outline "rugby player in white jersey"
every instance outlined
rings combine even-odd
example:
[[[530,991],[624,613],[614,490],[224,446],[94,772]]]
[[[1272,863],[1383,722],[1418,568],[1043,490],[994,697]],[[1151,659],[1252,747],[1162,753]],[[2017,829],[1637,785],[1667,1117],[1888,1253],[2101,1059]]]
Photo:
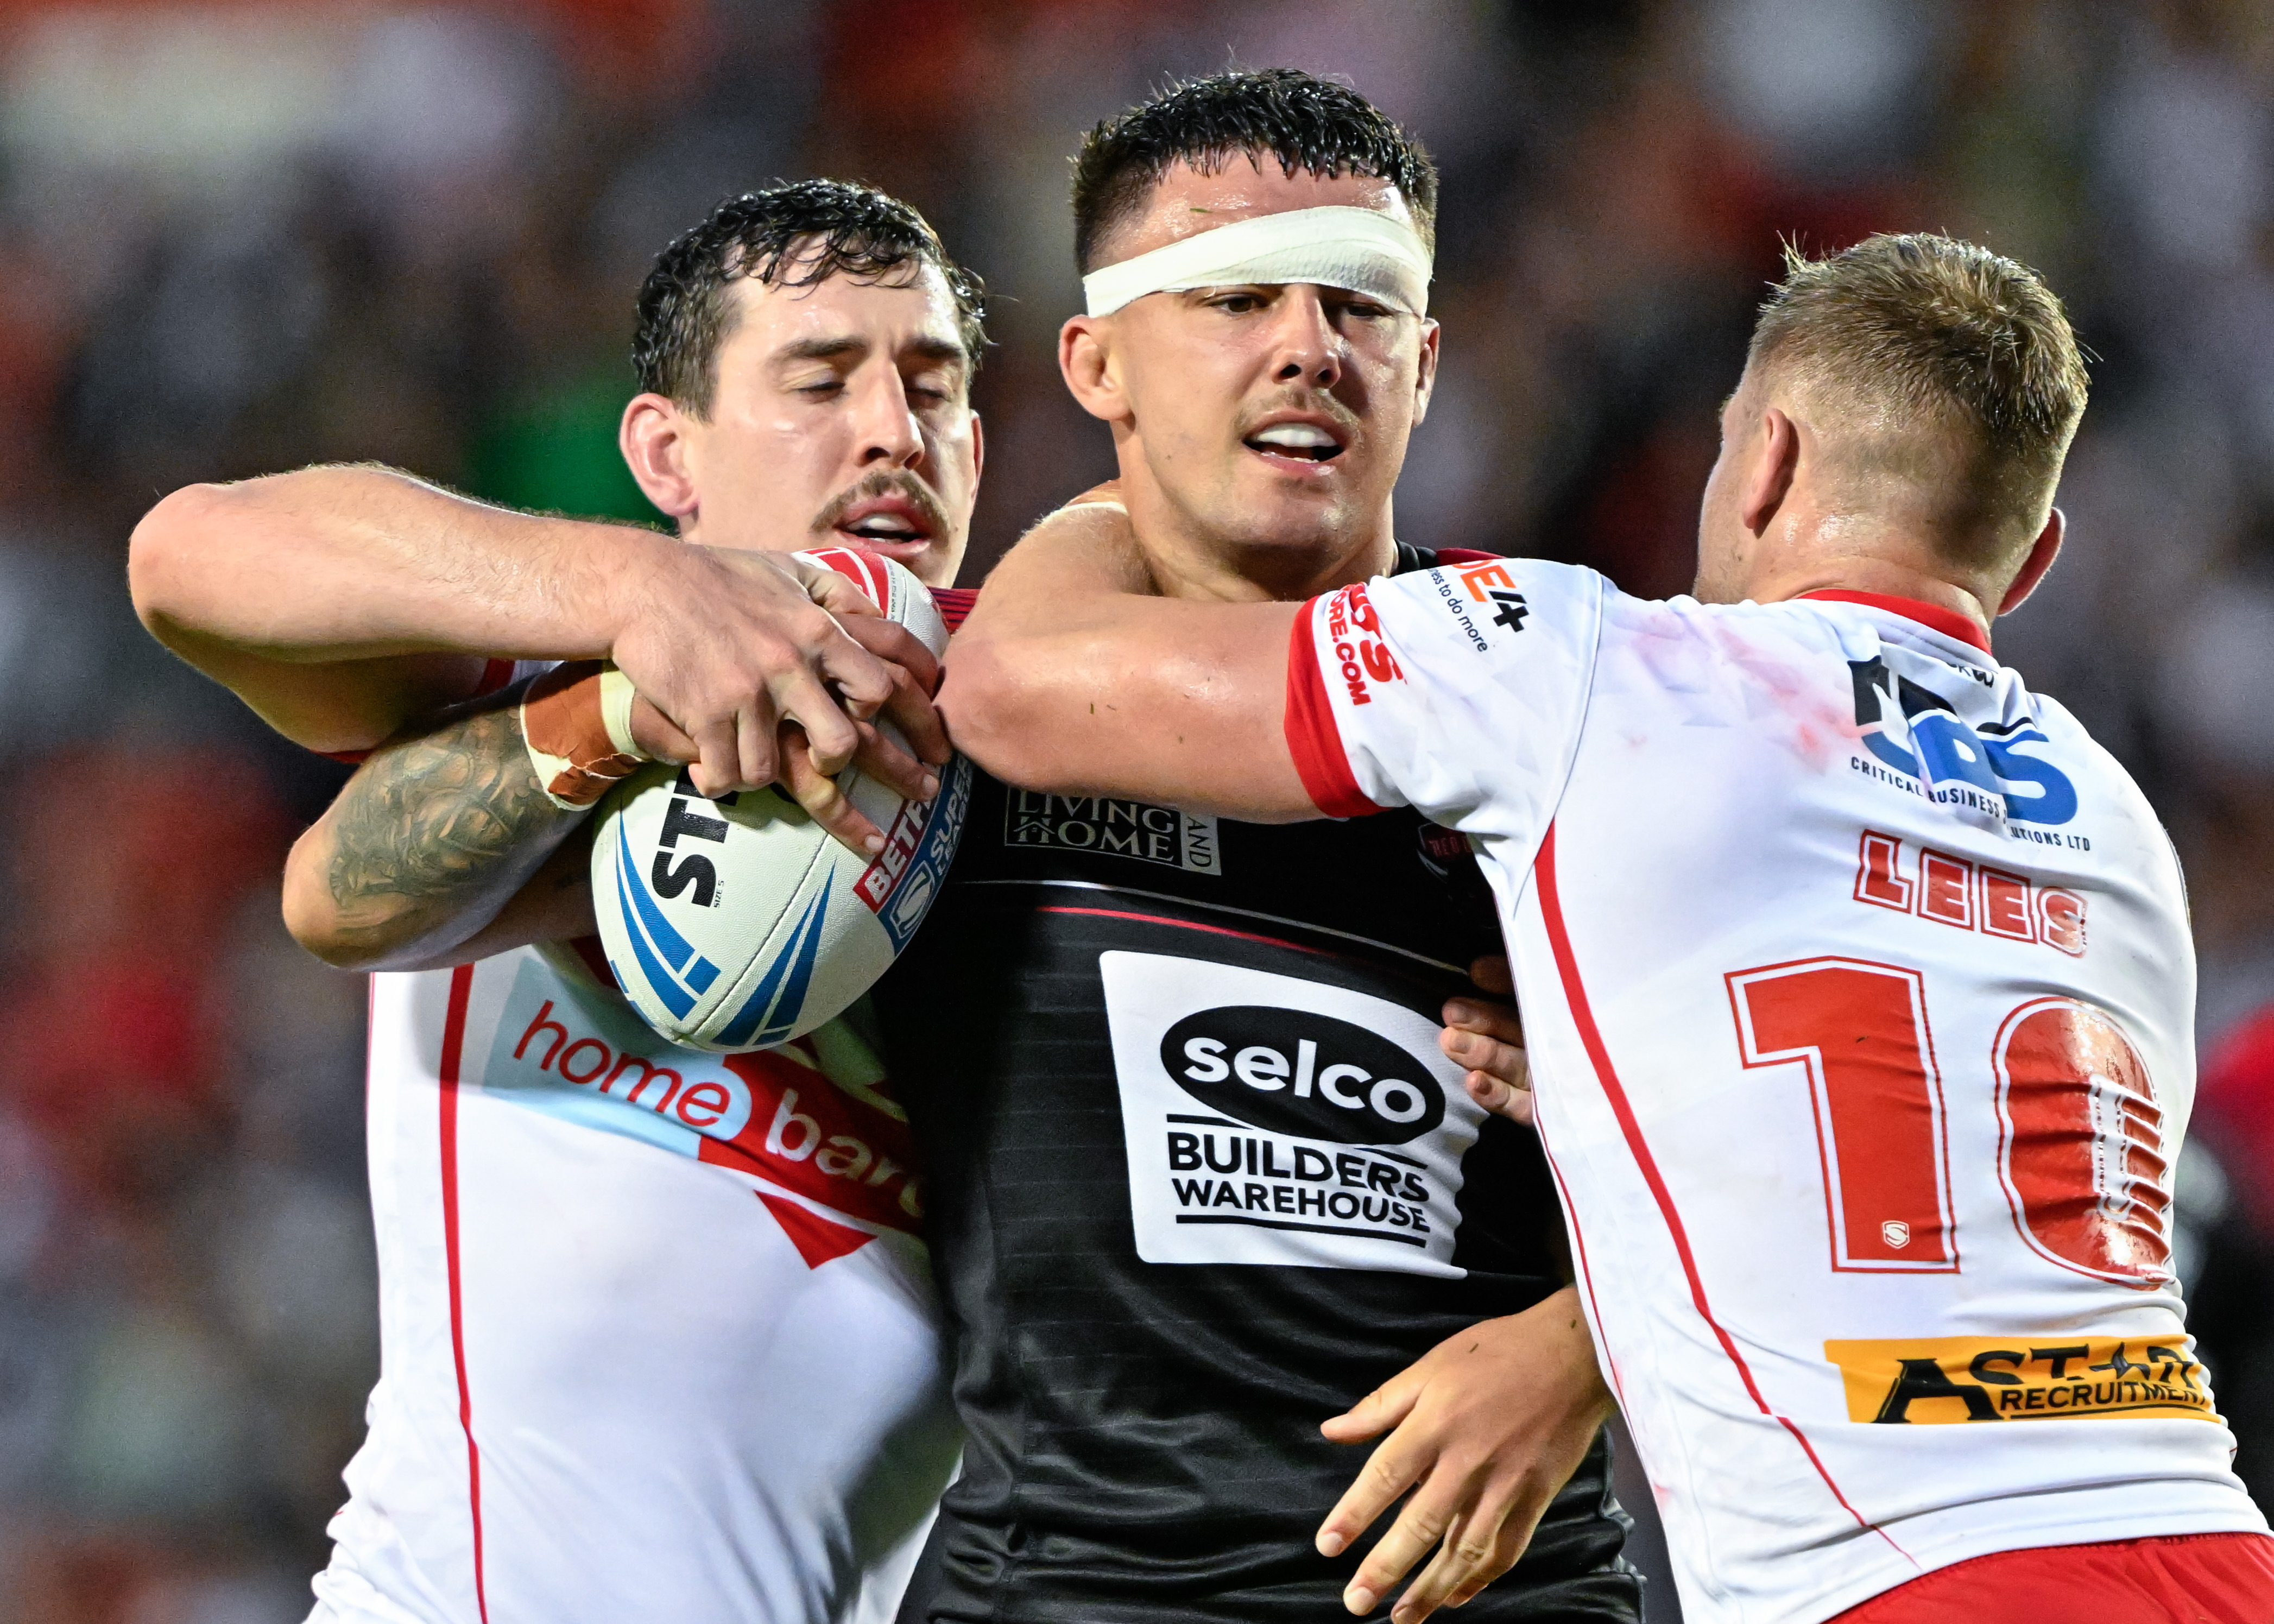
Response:
[[[458,966],[373,977],[368,1146],[381,1277],[382,1369],[315,1616],[321,1620],[709,1624],[890,1618],[955,1449],[906,1123],[859,1034],[839,1022],[791,1049],[727,1059],[666,1047],[567,949],[507,951],[456,926],[437,898],[509,895],[576,822],[533,778],[511,688],[443,726],[454,737],[503,740],[517,793],[486,795],[497,761],[438,748],[427,722],[365,769],[374,792],[312,830],[294,871],[356,890],[357,907],[331,923],[335,958],[365,967]],[[942,584],[957,571],[980,468],[979,427],[967,395],[981,339],[979,292],[913,209],[867,188],[814,181],[727,201],[664,253],[643,292],[636,360],[644,387],[623,420],[624,455],[682,536],[499,512],[374,469],[328,469],[177,495],[145,520],[132,555],[137,602],[154,632],[305,744],[338,753],[375,746],[411,717],[544,660],[612,656],[728,757],[727,781],[773,777],[774,696],[812,726],[799,751],[847,753],[855,739],[817,675],[881,702],[877,668],[766,553],[857,540]],[[930,676],[920,644],[852,604],[844,620],[885,654]],[[540,908],[566,896],[590,929],[581,849],[530,887]],[[835,1138],[819,1155],[787,1156],[767,1129],[779,1111]],[[650,708],[635,729],[659,749],[693,749]],[[920,763],[874,758],[914,793],[929,793]],[[895,711],[916,739],[937,726],[921,702]],[[332,901],[287,894],[295,920]]]
[[[2060,545],[2054,485],[2085,400],[2085,372],[2061,307],[2033,272],[1947,238],[1907,236],[1791,265],[1758,327],[1703,505],[1696,596],[1645,603],[1581,568],[1512,559],[1352,585],[1295,605],[1204,605],[1152,598],[1111,514],[1065,515],[1013,553],[963,632],[939,702],[963,750],[1031,790],[1127,795],[1254,818],[1359,817],[1408,804],[1472,837],[1491,869],[1528,1029],[1540,1129],[1562,1190],[1597,1342],[1659,1497],[1691,1623],[2259,1624],[2274,1616],[2274,1539],[2229,1463],[2233,1448],[2188,1339],[2169,1249],[2170,1179],[2193,1098],[2193,959],[2178,863],[2140,790],[2064,710],[1993,658],[1989,626],[2029,595]]]
[[[627,1590],[679,1597],[721,1583],[726,1594],[679,1605],[673,1616],[797,1616],[779,1597],[809,1581],[824,1605],[832,1548],[760,1551],[773,1589],[762,1598],[730,1569],[756,1564],[719,1517],[697,1515],[676,1535],[653,1525],[601,1524],[602,1500],[638,1498],[640,1472],[606,1449],[648,1440],[663,1469],[716,1442],[716,1405],[690,1407],[678,1395],[689,1386],[718,1386],[713,1366],[749,1363],[749,1338],[794,1348],[864,1350],[861,1373],[819,1404],[810,1387],[779,1395],[795,1413],[753,1400],[753,1426],[799,1444],[791,1459],[841,1488],[897,1474],[911,1492],[926,1481],[851,1432],[809,1425],[807,1409],[853,1413],[896,1373],[842,1318],[811,1313],[815,1292],[787,1292],[787,1304],[749,1304],[737,1293],[779,1288],[749,1270],[716,1278],[701,1302],[689,1380],[677,1375],[685,1281],[667,1272],[628,1289],[647,1248],[676,1254],[689,1227],[673,1214],[670,1188],[707,1189],[731,1174],[737,1202],[755,1188],[771,1216],[758,1223],[774,1252],[825,1275],[878,1250],[912,1208],[889,1155],[895,1149],[896,1108],[875,1094],[876,1070],[859,1034],[842,1028],[784,1058],[727,1061],[664,1049],[630,1024],[621,1002],[583,983],[576,961],[559,952],[508,951],[591,929],[579,852],[531,878],[530,871],[576,823],[531,773],[516,712],[478,706],[382,750],[300,847],[288,906],[304,936],[344,963],[463,965],[443,975],[381,977],[382,986],[425,989],[424,1049],[397,1041],[374,1056],[374,1183],[389,1274],[426,1310],[425,1337],[394,1334],[403,1291],[390,1291],[389,1384],[425,1387],[419,1457],[389,1474],[381,1440],[402,1432],[382,1402],[327,1583],[333,1602],[373,1588],[378,1524],[401,1521],[390,1504],[425,1495],[440,1514],[421,1529],[416,1556],[448,1579],[466,1581],[433,1616],[472,1616],[487,1594],[534,1599],[553,1618],[621,1616]],[[642,558],[639,534],[501,514],[445,499],[374,470],[320,470],[179,499],[161,508],[137,539],[137,589],[153,627],[310,743],[352,746],[393,723],[401,689],[423,673],[401,656],[367,663],[377,671],[324,664],[388,644],[575,655],[615,650],[628,670],[634,632],[602,616],[653,594],[677,617],[676,638],[651,638],[691,659],[706,634],[805,650],[787,615],[778,627],[749,624],[749,609],[708,630],[689,619],[671,580],[642,577],[670,561]],[[891,550],[934,582],[953,572],[976,460],[959,482],[954,434],[934,432],[937,408],[924,402],[954,326],[953,279],[919,252],[915,274],[805,266],[820,279],[777,285],[764,253],[752,253],[758,283],[733,282],[739,319],[717,336],[715,316],[684,298],[679,319],[719,342],[715,384],[651,341],[660,314],[645,301],[643,372],[653,387],[627,417],[626,450],[648,489],[692,540],[790,547],[838,538]],[[575,1258],[532,1255],[529,1224],[482,1224],[497,1267],[452,1255],[448,1236],[420,1252],[387,1244],[386,1232],[454,1225],[467,1255],[478,1215],[462,1190],[457,1220],[389,1199],[402,1169],[432,1169],[445,1121],[466,1184],[469,1151],[510,1148],[516,1165],[494,1175],[510,1201],[558,1217],[563,1200],[578,1207],[572,1242],[597,1229],[614,1238],[597,1275],[580,1274]],[[1447,1583],[1488,1579],[1511,1558],[1569,1462],[1536,1472],[1470,1421],[1489,1388],[1465,1410],[1426,1373],[1390,1386],[1381,1406],[1389,1420],[1415,1415],[1397,1440],[1398,1456],[1426,1469],[1436,1440],[1457,1432],[1466,1472],[1506,1497],[1515,1530],[1474,1560],[1450,1566]],[[569,1154],[605,1160],[598,1127],[701,1158],[700,1168],[648,1154],[642,1193],[664,1192],[651,1216],[609,1200],[599,1213],[583,1185],[559,1187]],[[905,222],[877,219],[882,201],[807,187],[731,214],[747,229],[795,203],[850,209],[870,260]],[[1475,1008],[1446,1042],[1465,1065],[1520,1066],[1504,1019]],[[644,1321],[637,1437],[624,1414],[621,1314]],[[922,476],[848,509],[826,480],[885,466]],[[803,1124],[825,1102],[860,1148],[811,1151]],[[564,598],[580,602],[579,575],[607,588],[578,620],[528,588],[566,575]],[[768,508],[784,495],[780,464],[825,482],[787,493],[799,520],[820,508],[821,520],[786,528]],[[400,1050],[412,1083],[401,1091],[421,1107],[403,1131],[382,1106]],[[808,330],[817,315],[900,342],[842,342],[843,335]],[[666,703],[704,741],[703,698]],[[478,1559],[469,1515],[474,1495],[486,1497],[486,1548]],[[469,583],[501,587],[496,605],[448,601]],[[463,1357],[433,1334],[439,1315],[463,1324]],[[726,1460],[726,1478],[770,1477],[763,1462]],[[1579,1446],[1593,1428],[1585,1388],[1572,1411]],[[791,407],[792,432],[775,432],[780,395],[809,397]],[[754,770],[748,754],[712,782],[722,790]],[[656,1117],[709,1088],[683,1124]],[[840,1477],[808,1456],[843,1446]],[[937,480],[953,514],[939,520],[924,480]],[[816,1508],[823,1535],[847,1519],[826,1504]],[[707,261],[683,252],[674,275],[704,273]],[[606,1423],[599,1439],[583,1436],[580,1415]],[[651,715],[650,739],[670,749],[667,729]],[[392,1563],[384,1588],[405,1589],[404,1568]],[[379,1030],[400,1024],[382,993]],[[795,1508],[776,1507],[788,1535],[797,1533]],[[608,1469],[606,1491],[584,1479],[593,1466]],[[808,467],[808,437],[831,454]],[[716,389],[716,410],[682,410]],[[629,562],[591,550],[621,542]],[[531,1552],[558,1572],[532,1574]],[[408,1154],[379,1148],[408,1134]]]

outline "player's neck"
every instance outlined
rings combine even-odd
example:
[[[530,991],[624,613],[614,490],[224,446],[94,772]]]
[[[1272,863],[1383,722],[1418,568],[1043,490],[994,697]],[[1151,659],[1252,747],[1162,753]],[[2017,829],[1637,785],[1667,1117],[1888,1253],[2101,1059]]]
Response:
[[[1884,534],[1843,541],[1834,534],[1819,534],[1803,545],[1788,544],[1758,559],[1748,573],[1742,596],[1762,604],[1784,601],[1818,591],[1853,592],[1918,602],[1960,615],[1990,633],[1997,599],[1986,583],[1936,559],[1931,547]]]
[[[1395,567],[1396,548],[1388,503],[1375,523],[1357,527],[1349,532],[1285,538],[1216,533],[1185,511],[1156,487],[1124,479],[1124,496],[1134,539],[1161,596],[1196,600],[1226,602],[1298,601],[1390,571]]]

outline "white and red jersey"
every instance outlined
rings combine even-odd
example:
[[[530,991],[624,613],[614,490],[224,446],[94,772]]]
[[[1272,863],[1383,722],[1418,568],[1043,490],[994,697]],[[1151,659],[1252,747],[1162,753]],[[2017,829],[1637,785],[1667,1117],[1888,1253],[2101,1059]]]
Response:
[[[368,1149],[381,1286],[382,1365],[315,1618],[426,1624],[804,1621],[889,1620],[960,1440],[949,1403],[907,1125],[863,1038],[844,1019],[778,1051],[723,1056],[667,1046],[566,949],[523,948],[460,968],[373,977]]]
[[[462,968],[373,976],[367,1139],[381,1291],[381,1369],[311,1624],[614,1623],[644,1618],[689,1624],[887,1624],[960,1446],[939,1348],[937,1303],[920,1228],[922,1192],[905,1117],[855,1020],[844,1018],[779,1050],[725,1056],[667,1045],[641,1021],[585,945],[516,949]],[[516,674],[494,660],[485,691]]]
[[[1336,816],[1409,804],[1476,841],[1498,894],[1528,1034],[1541,1132],[1562,1189],[1597,1344],[1660,1503],[1690,1620],[1812,1624],[1931,1569],[2000,1550],[2267,1527],[2229,1466],[2233,1446],[2195,1361],[2169,1257],[2171,1172],[2192,1103],[2194,969],[2180,876],[2170,845],[2138,788],[2066,711],[1996,663],[1967,621],[1924,605],[1838,593],[1766,605],[1640,601],[1570,566],[1509,559],[1377,581],[1315,599],[1295,625],[1287,734],[1314,799]]]

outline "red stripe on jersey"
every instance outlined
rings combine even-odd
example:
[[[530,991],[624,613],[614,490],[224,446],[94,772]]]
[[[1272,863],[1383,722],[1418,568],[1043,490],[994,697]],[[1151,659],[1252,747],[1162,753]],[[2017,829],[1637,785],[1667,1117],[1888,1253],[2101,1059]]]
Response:
[[[1320,667],[1312,627],[1318,598],[1301,604],[1291,630],[1286,696],[1282,726],[1293,762],[1307,793],[1321,812],[1335,818],[1368,816],[1384,809],[1367,797],[1356,781],[1333,714],[1331,702]]]
[[[974,606],[978,594],[975,589],[936,588],[930,592],[934,602],[951,632],[960,629]]]
[[[1160,916],[1122,911],[1069,906],[1045,906],[1035,910],[1039,913],[1110,918],[1156,924],[1215,934],[1325,957],[1331,956],[1318,949],[1306,947],[1278,938],[1220,927]]]
[[[449,1320],[462,1428],[467,1441],[474,1580],[478,1612],[484,1624],[487,1623],[483,1547],[479,1452],[471,1429],[471,1403],[463,1330],[457,1174],[457,1109],[462,1054],[474,966],[459,966],[452,974],[438,1077],[440,1086],[440,1141],[443,1220]]]
[[[1907,1560],[1914,1560],[1882,1530],[1869,1522],[1849,1502],[1796,1424],[1769,1408],[1736,1344],[1710,1308],[1683,1226],[1644,1137],[1601,1038],[1577,967],[1561,907],[1555,868],[1555,828],[1551,822],[1534,866],[1543,919],[1567,1002],[1580,1039],[1634,1159],[1666,1222],[1682,1265],[1697,1312],[1713,1331],[1761,1413],[1777,1421],[1795,1438],[1833,1495],[1861,1527],[1876,1533]]]
[[[1983,628],[1969,617],[1943,607],[1918,600],[1886,595],[1838,590],[1818,590],[1798,595],[1801,599],[1841,602],[1878,608],[1909,620],[1974,647],[1987,655],[1992,652],[1990,642]]]
[[[1577,1250],[1582,1284],[1595,1323],[1600,1321],[1584,1237],[1565,1183],[1552,1152],[1547,1148],[1546,1135],[1540,1136],[1541,1147],[1554,1179],[1562,1198],[1562,1205]],[[1622,1410],[1625,1408],[1623,1384],[1615,1359],[1611,1361],[1610,1382]]]

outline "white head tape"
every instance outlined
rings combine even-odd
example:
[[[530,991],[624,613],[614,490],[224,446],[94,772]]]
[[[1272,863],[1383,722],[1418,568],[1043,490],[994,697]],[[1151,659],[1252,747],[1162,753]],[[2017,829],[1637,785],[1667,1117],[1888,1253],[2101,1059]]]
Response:
[[[1374,210],[1337,205],[1266,214],[1217,227],[1093,272],[1083,278],[1088,315],[1105,316],[1146,294],[1228,285],[1311,283],[1361,293],[1396,309],[1418,315],[1425,313],[1433,264],[1428,251],[1411,227]]]

